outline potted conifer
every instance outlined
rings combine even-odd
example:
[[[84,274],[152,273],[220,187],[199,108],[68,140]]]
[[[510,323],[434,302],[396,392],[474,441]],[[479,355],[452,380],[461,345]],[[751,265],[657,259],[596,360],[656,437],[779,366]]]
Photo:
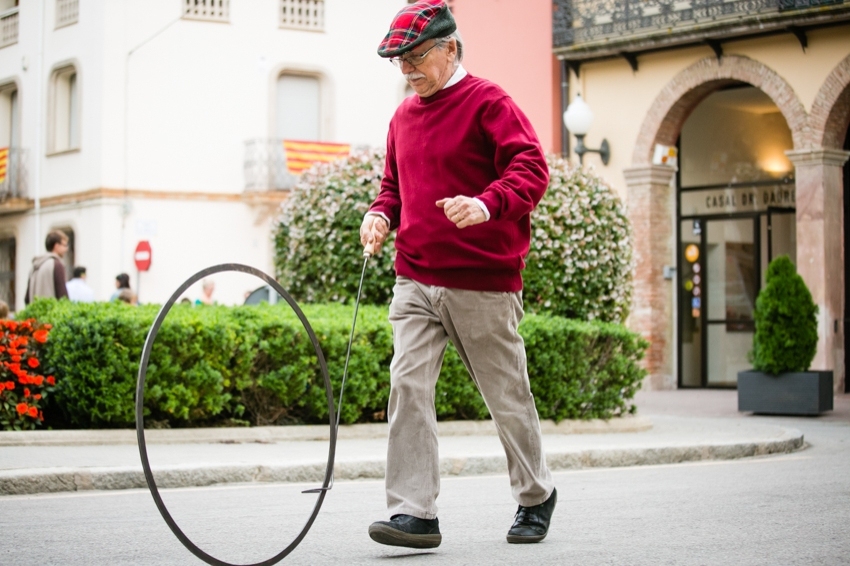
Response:
[[[738,410],[758,413],[812,415],[833,409],[833,371],[808,370],[817,348],[817,308],[805,283],[788,256],[779,256],[770,263],[766,277],[766,285],[760,292],[755,305],[755,333],[750,357],[755,369],[738,373]]]

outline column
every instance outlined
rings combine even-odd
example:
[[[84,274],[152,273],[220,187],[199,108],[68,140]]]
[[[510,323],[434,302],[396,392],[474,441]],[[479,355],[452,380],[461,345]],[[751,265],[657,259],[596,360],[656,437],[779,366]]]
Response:
[[[674,280],[665,280],[663,270],[665,265],[675,266],[675,192],[670,185],[676,169],[667,165],[645,165],[624,170],[628,193],[629,217],[633,232],[633,246],[635,262],[633,305],[628,323],[630,328],[652,343],[643,364],[649,374],[643,386],[650,390],[675,389],[677,383],[674,366]]]
[[[844,392],[844,260],[843,237],[843,165],[850,155],[847,151],[829,149],[787,150],[786,154],[795,166],[796,194],[797,269],[812,293],[813,299],[819,309],[818,320],[818,349],[812,364],[812,370],[834,370],[834,383],[836,392]]]

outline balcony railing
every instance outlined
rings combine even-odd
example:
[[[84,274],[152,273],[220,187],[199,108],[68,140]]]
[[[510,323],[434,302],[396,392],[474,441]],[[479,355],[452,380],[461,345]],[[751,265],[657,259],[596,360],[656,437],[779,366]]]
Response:
[[[602,40],[642,35],[646,33],[661,32],[668,34],[677,30],[703,26],[720,25],[753,16],[791,15],[795,12],[845,4],[850,4],[850,0],[554,0],[553,40],[556,48]]]
[[[18,42],[19,14],[19,10],[17,7],[0,14],[0,48],[14,44]]]
[[[59,28],[71,25],[77,23],[79,18],[79,0],[56,0],[56,22],[55,27]]]
[[[17,148],[0,148],[0,202],[15,198],[25,198],[27,194],[27,180],[28,176],[27,172],[28,150]]]
[[[293,188],[298,178],[289,171],[283,141],[279,139],[254,139],[245,142],[244,174],[245,180],[245,191],[287,190]]]
[[[183,0],[183,18],[222,22],[229,22],[229,6],[230,0]]]

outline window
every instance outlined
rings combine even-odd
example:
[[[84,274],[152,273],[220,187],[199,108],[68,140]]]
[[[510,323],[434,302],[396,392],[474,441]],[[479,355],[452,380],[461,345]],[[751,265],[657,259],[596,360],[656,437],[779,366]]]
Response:
[[[57,29],[63,27],[74,24],[78,22],[79,8],[79,0],[56,0],[56,21],[55,26]]]
[[[23,152],[19,146],[20,142],[20,118],[18,89],[15,83],[0,86],[0,201],[10,198],[23,197],[25,192],[25,173],[23,168],[25,163]]]
[[[287,74],[283,74],[278,78],[276,112],[276,136],[280,138],[312,141],[321,139],[320,102],[321,91],[319,78],[315,76]]]
[[[57,153],[80,148],[80,106],[78,80],[78,75],[75,66],[68,66],[54,70],[51,76],[50,125],[48,153]]]
[[[5,301],[11,310],[15,310],[15,276],[16,254],[16,240],[12,237],[0,238],[0,300]]]
[[[183,0],[183,17],[189,19],[193,19],[224,22],[229,22],[229,6],[230,0]]]
[[[0,47],[4,47],[18,43],[18,29],[19,25],[18,0],[0,0]]]
[[[280,0],[280,28],[297,29],[315,31],[324,31],[324,0]]]
[[[20,116],[18,90],[16,85],[13,83],[8,85],[0,86],[0,148],[18,147],[20,142]]]

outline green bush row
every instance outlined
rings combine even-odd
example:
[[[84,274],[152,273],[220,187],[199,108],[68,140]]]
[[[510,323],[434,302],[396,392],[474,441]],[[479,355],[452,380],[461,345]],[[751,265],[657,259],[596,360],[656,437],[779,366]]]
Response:
[[[150,359],[145,392],[145,415],[152,426],[202,426],[238,421],[254,424],[327,422],[328,410],[324,384],[310,339],[288,304],[236,307],[175,305],[159,331]],[[155,306],[134,307],[119,302],[83,304],[49,299],[36,301],[20,315],[54,324],[42,360],[58,380],[45,415],[48,425],[79,427],[128,427],[134,423],[134,392],[144,340],[159,308]],[[529,374],[541,419],[607,418],[634,411],[630,402],[645,373],[638,364],[649,344],[619,324],[584,322],[543,315],[527,315],[519,329],[527,345]],[[383,419],[389,392],[389,367],[392,354],[392,331],[385,306],[361,306],[340,420],[348,423]],[[488,412],[454,349],[449,347],[437,387],[436,404],[439,419],[486,419]],[[338,395],[353,312],[352,305],[303,305],[303,310],[316,334],[328,364],[334,395]]]

